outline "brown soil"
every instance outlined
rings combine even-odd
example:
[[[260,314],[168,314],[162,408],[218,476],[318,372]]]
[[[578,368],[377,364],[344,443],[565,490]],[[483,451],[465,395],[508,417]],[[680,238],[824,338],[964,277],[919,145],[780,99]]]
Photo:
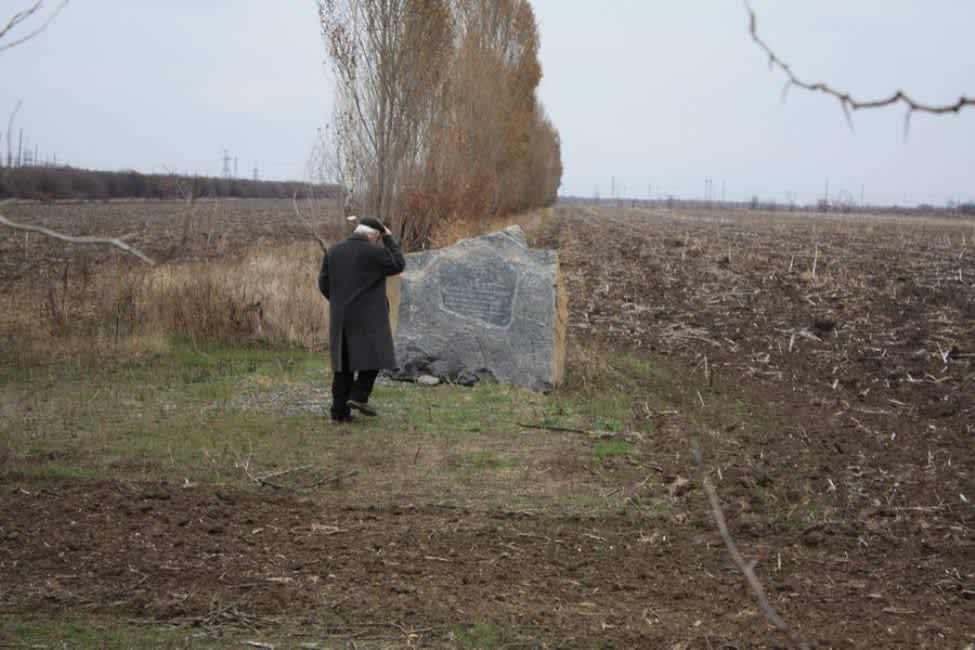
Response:
[[[975,481],[973,477],[975,418],[975,256],[968,252],[975,230],[970,222],[669,213],[565,207],[538,237],[538,244],[559,248],[570,293],[570,347],[594,349],[594,361],[634,377],[610,352],[626,351],[668,371],[671,381],[646,380],[647,395],[634,395],[632,416],[646,419],[655,433],[638,444],[659,454],[673,509],[665,516],[650,518],[638,507],[593,517],[471,509],[430,502],[361,503],[334,494],[273,494],[161,483],[6,480],[0,487],[0,603],[7,615],[152,621],[169,624],[300,630],[308,634],[402,645],[450,645],[452,628],[486,620],[523,631],[527,647],[711,648],[786,647],[786,639],[769,626],[722,545],[700,489],[677,478],[698,476],[685,441],[698,436],[704,444],[706,470],[718,487],[733,534],[759,574],[778,613],[815,647],[961,648],[975,642]],[[636,507],[646,494],[637,486],[622,486]]]

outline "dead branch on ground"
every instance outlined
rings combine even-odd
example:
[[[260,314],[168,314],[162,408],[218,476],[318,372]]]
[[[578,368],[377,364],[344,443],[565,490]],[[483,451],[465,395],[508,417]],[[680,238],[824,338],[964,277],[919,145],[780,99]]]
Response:
[[[764,589],[754,570],[755,562],[746,562],[728,529],[717,492],[704,467],[701,446],[697,437],[691,440],[694,461],[700,471],[700,477],[701,483],[708,497],[713,517],[728,551],[734,563],[744,576],[749,587],[755,596],[765,616],[774,626],[785,634],[793,647],[802,650],[808,650],[810,646],[793,631],[779,616],[769,602]]]
[[[793,85],[809,91],[821,92],[838,99],[848,123],[852,126],[849,110],[872,109],[902,103],[909,108],[905,120],[905,130],[909,124],[910,115],[915,111],[933,114],[959,113],[963,107],[975,106],[975,98],[970,98],[963,95],[954,103],[939,105],[925,104],[917,101],[900,89],[894,92],[888,97],[870,100],[862,100],[853,98],[850,93],[837,90],[823,82],[809,83],[798,78],[789,64],[779,58],[757,33],[757,18],[748,1],[743,0],[749,16],[749,30],[752,40],[767,54],[770,68],[778,68],[786,74],[788,80],[783,91],[783,97]]]
[[[325,476],[312,486],[317,487],[328,484],[339,484],[344,479],[353,477],[359,474],[358,470],[347,470],[347,471],[339,473],[333,476]]]
[[[614,433],[609,431],[599,430],[590,430],[568,427],[555,426],[539,424],[535,424],[516,422],[517,426],[529,429],[544,430],[565,433],[574,433],[586,435],[595,438],[609,438],[614,437]]]
[[[6,226],[13,229],[39,233],[52,238],[75,244],[92,244],[111,245],[129,254],[137,257],[150,266],[155,266],[156,262],[144,253],[124,241],[133,235],[126,235],[116,238],[106,238],[87,236],[72,236],[39,226],[17,223],[0,214],[0,225]],[[0,202],[1,206],[10,201]]]
[[[271,480],[294,474],[305,472],[312,473],[325,473],[328,469],[309,465],[290,468],[258,476],[249,471],[249,461],[244,464],[237,463],[238,468],[243,469],[248,478],[262,486],[267,486],[282,490],[285,486]],[[311,487],[318,487],[330,484],[338,484],[344,479],[356,476],[359,472],[353,469],[330,475],[324,475],[315,482]]]

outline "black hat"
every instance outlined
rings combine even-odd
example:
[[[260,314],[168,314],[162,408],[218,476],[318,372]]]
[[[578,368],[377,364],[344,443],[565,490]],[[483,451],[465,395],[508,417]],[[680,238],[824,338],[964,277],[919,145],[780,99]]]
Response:
[[[380,232],[384,232],[386,228],[380,219],[372,216],[366,216],[359,219],[359,224],[372,228]]]

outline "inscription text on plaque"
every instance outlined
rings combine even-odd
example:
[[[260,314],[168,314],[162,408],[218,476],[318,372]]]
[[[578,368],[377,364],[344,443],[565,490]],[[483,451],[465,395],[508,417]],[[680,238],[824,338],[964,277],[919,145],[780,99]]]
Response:
[[[512,309],[517,280],[516,272],[498,258],[489,262],[475,273],[469,264],[463,264],[450,260],[442,260],[437,268],[441,290],[441,301],[444,309],[463,317],[476,319],[500,327],[508,327],[512,318]]]

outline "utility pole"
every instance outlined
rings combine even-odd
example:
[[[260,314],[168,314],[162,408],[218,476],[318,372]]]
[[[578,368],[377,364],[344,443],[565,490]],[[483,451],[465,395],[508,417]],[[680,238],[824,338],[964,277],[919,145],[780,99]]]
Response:
[[[860,204],[861,210],[864,206],[864,186],[865,185],[861,184],[860,200]]]
[[[236,156],[235,155],[234,160],[233,177],[234,179],[238,178],[238,157]]]
[[[225,148],[223,156],[223,167],[222,174],[225,179],[229,179],[230,175],[230,158],[229,153]]]
[[[259,181],[259,171],[258,167],[257,162],[254,163],[253,174],[253,179],[255,182]]]
[[[22,163],[22,158],[23,136],[23,128],[19,128],[19,133],[18,150],[16,166],[20,167]]]
[[[825,183],[825,200],[827,207],[829,203],[829,180],[827,179]]]

